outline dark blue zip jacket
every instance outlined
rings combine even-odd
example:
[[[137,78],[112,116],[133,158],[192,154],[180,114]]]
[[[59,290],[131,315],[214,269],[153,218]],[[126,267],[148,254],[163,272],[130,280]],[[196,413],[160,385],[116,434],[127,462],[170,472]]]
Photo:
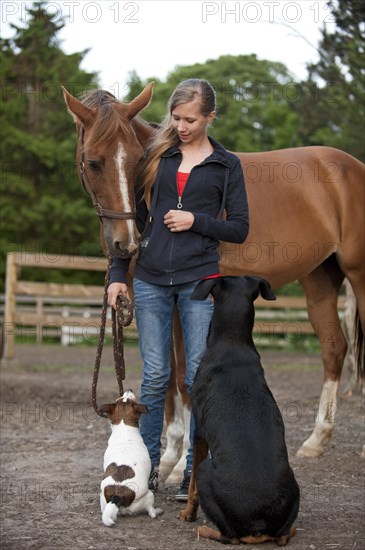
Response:
[[[137,228],[141,234],[139,255],[136,264],[134,277],[153,284],[170,285],[186,283],[219,273],[219,259],[218,248],[220,240],[235,243],[242,243],[247,238],[249,223],[247,197],[241,164],[237,156],[225,150],[221,144],[209,137],[214,150],[212,154],[192,169],[181,197],[182,209],[193,213],[195,221],[189,230],[175,233],[171,232],[164,223],[164,215],[170,210],[176,210],[179,199],[177,188],[177,172],[182,160],[182,154],[177,146],[170,147],[162,156],[156,180],[153,187],[150,213],[140,194],[136,192]],[[110,282],[125,282],[130,260],[115,258],[112,263]],[[226,214],[225,220],[222,215],[225,208]]]

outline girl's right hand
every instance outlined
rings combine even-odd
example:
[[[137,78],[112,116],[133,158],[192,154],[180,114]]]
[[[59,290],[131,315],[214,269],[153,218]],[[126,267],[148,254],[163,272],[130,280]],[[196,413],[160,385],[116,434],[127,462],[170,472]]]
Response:
[[[128,298],[128,289],[127,284],[123,283],[114,282],[109,285],[107,293],[108,295],[108,304],[114,309],[116,309],[116,301],[118,296],[120,295],[124,295]]]

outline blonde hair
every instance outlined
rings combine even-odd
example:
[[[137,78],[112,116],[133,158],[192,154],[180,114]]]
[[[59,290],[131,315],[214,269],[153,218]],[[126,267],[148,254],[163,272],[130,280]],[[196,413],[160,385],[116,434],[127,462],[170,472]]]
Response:
[[[179,135],[171,123],[173,111],[178,105],[192,101],[198,96],[201,100],[201,112],[204,116],[208,116],[212,111],[215,111],[215,92],[212,86],[207,81],[199,79],[189,79],[183,81],[176,87],[169,100],[168,105],[167,112],[155,137],[147,149],[145,159],[141,166],[140,174],[139,178],[144,192],[144,198],[148,206],[150,205],[151,194],[152,188],[156,178],[159,164],[163,153],[170,147],[179,144]]]

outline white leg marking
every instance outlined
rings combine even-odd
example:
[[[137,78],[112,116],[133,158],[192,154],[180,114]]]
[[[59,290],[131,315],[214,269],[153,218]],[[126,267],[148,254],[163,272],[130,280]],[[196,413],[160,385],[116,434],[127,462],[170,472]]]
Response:
[[[183,440],[187,428],[189,433],[189,423],[186,428],[185,421],[184,409],[183,407],[180,392],[178,395],[174,397],[174,416],[172,422],[166,426],[166,448],[160,462],[159,473],[161,481],[166,479],[180,459],[182,448]]]
[[[191,414],[189,409],[186,407],[184,407],[184,425],[185,429],[181,452],[180,460],[178,462],[174,467],[172,471],[166,480],[165,483],[166,486],[170,485],[179,484],[181,483],[186,465],[187,453],[190,446],[190,418]]]
[[[337,401],[339,382],[330,381],[326,381],[323,386],[319,404],[318,412],[316,418],[316,424],[312,434],[303,444],[296,456],[309,457],[315,457],[319,456],[323,453],[331,438],[334,427],[337,408]]]

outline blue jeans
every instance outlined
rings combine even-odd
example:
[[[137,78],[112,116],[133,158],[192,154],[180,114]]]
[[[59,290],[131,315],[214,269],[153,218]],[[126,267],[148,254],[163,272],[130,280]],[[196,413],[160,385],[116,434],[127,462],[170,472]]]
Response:
[[[213,309],[213,304],[209,296],[205,301],[189,299],[198,281],[172,286],[165,286],[147,283],[134,278],[134,294],[136,321],[139,334],[140,350],[143,363],[143,368],[141,390],[141,403],[148,405],[149,413],[141,416],[140,427],[143,440],[148,449],[153,466],[158,466],[160,461],[161,447],[161,437],[163,429],[165,398],[171,371],[170,354],[172,339],[172,331],[173,309],[177,305],[181,322],[183,334],[186,365],[186,383],[190,394],[197,369],[202,355],[205,350],[208,332]],[[186,469],[191,471],[192,459],[192,447],[195,425],[193,417],[191,415],[190,434],[190,448],[188,452]]]

